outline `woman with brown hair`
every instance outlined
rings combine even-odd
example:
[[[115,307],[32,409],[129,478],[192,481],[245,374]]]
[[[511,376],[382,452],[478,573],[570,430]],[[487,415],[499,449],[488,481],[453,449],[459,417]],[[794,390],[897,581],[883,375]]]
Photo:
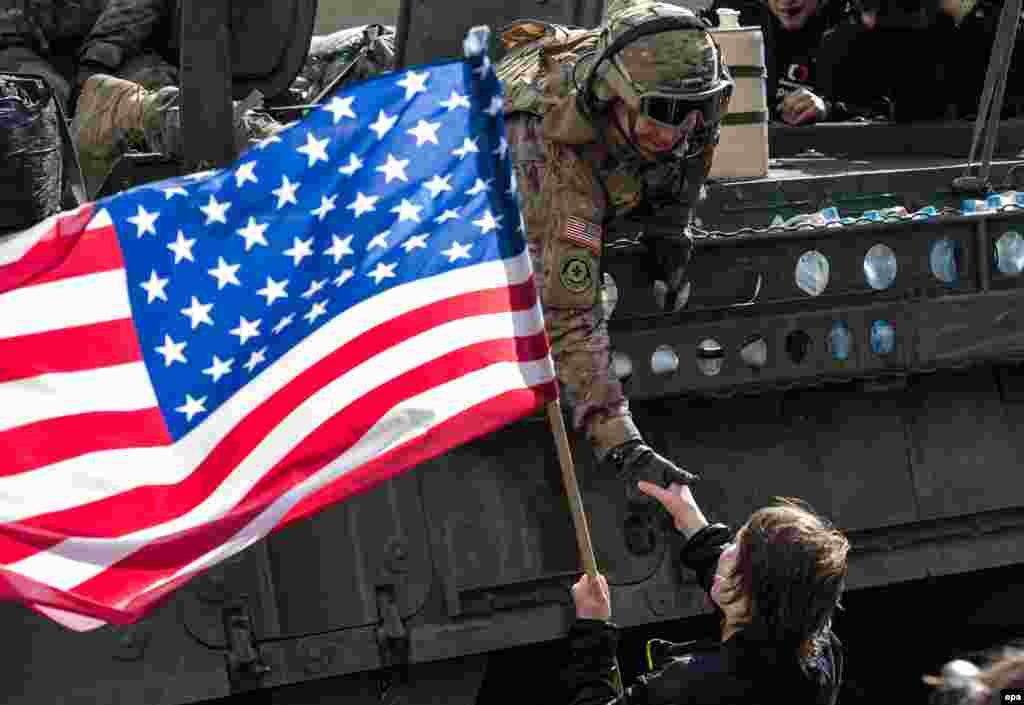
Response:
[[[604,576],[583,577],[572,589],[577,619],[570,634],[571,660],[563,675],[573,705],[644,703],[776,703],[834,705],[842,682],[843,661],[842,646],[831,630],[831,620],[844,586],[849,543],[845,536],[803,502],[785,498],[755,512],[735,534],[724,524],[708,524],[689,487],[673,484],[668,490],[641,481],[638,488],[664,505],[684,539],[681,561],[694,571],[720,613],[722,627],[718,639],[674,645],[661,642],[660,654],[652,655],[656,669],[628,688],[621,687],[615,656],[617,630],[611,622],[610,594]]]

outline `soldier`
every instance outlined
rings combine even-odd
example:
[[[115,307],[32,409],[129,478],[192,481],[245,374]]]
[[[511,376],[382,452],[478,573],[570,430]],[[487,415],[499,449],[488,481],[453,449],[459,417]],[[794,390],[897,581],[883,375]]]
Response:
[[[0,0],[0,71],[40,74],[48,83],[67,112],[71,112],[78,91],[89,76],[99,73],[112,75],[154,90],[177,84],[177,71],[174,61],[175,45],[171,38],[175,9],[169,0],[79,0],[73,3],[56,2],[52,0]],[[91,194],[102,181],[125,140],[118,138],[97,146],[86,144],[89,149],[83,155],[83,170]],[[171,56],[171,62],[159,50]]]
[[[175,0],[106,0],[101,14],[96,18],[78,52],[78,70],[75,84],[79,89],[92,74],[100,73],[116,76],[139,84],[148,90],[155,91],[178,84],[178,54],[180,46],[178,31],[180,24],[180,3]]]
[[[629,503],[639,510],[655,505],[636,488],[639,478],[667,487],[673,482],[687,484],[695,477],[652,450],[633,422],[620,382],[611,371],[606,312],[599,302],[600,262],[605,225],[615,216],[638,211],[641,204],[656,209],[673,206],[679,236],[660,242],[656,252],[662,274],[654,292],[659,304],[672,310],[686,301],[679,295],[691,245],[688,228],[710,166],[733,84],[705,24],[687,9],[648,0],[611,0],[590,55],[569,66],[563,61],[551,75],[517,75],[530,53],[552,41],[550,35],[513,50],[497,69],[506,86],[506,126],[531,254],[559,378],[574,409],[575,426],[585,431],[600,462],[608,462],[624,480]],[[550,56],[533,63],[544,68]],[[570,45],[577,41],[569,31]]]
[[[72,89],[71,78],[74,74],[73,58],[81,41],[86,37],[103,10],[107,0],[83,0],[73,3],[49,1],[0,0],[0,71],[31,73],[44,77],[66,108],[68,104]]]
[[[180,89],[176,86],[167,86],[157,91],[147,90],[139,83],[100,73],[89,76],[82,86],[70,132],[77,146],[89,194],[94,195],[109,174],[118,158],[129,151],[157,153],[176,158],[184,157],[182,126],[180,112]],[[241,153],[252,143],[267,138],[284,127],[262,111],[249,109],[242,103],[235,103],[234,141],[236,152]]]
[[[177,52],[181,42],[174,29],[180,25],[180,4],[174,0],[111,0],[81,49],[78,82],[81,92],[72,131],[78,145],[83,171],[91,194],[101,185],[119,156],[129,150],[160,153],[179,158],[183,156],[177,69],[155,53],[144,51],[147,45],[167,46]],[[394,61],[394,30],[376,25],[343,30],[329,36],[313,38],[310,53],[287,98],[296,97],[302,102],[313,101],[341,72],[346,72],[334,88],[391,69]],[[266,112],[236,103],[234,148],[238,152],[284,128]]]
[[[66,108],[70,108],[75,90],[93,73],[101,72],[137,82],[152,90],[177,83],[174,55],[177,46],[169,40],[171,35],[167,0],[82,0],[72,3],[49,1],[31,2],[0,0],[0,70],[42,75],[51,86]]]
[[[181,6],[177,0],[108,0],[104,10],[93,26],[79,52],[79,67],[76,82],[79,92],[72,129],[90,196],[96,192],[120,155],[130,150],[160,153],[173,157],[183,157],[177,64],[149,47],[159,47],[172,58],[180,51],[179,27]],[[266,138],[282,127],[271,118],[260,111],[241,109],[236,111],[235,148],[241,152],[251,141]]]

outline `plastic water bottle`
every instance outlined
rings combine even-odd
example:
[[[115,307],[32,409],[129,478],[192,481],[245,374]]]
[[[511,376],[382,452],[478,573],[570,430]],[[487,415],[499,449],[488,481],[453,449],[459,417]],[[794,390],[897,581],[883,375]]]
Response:
[[[1003,195],[999,194],[991,194],[985,198],[986,208],[995,211],[1000,210],[1004,205]]]
[[[901,220],[907,218],[909,214],[906,208],[902,206],[886,207],[880,210],[869,210],[862,213],[859,219],[877,222],[895,220]]]
[[[961,213],[966,216],[981,215],[992,213],[993,209],[989,205],[987,200],[971,199],[966,199],[961,202]]]
[[[618,302],[619,294],[616,282],[610,273],[604,271],[603,276],[603,285],[600,290],[600,303],[603,309],[605,320],[610,320]]]
[[[909,216],[906,208],[902,206],[895,206],[887,208],[881,210],[880,213],[883,220],[894,219],[903,219]]]
[[[986,201],[988,207],[994,210],[1000,210],[1005,208],[1016,209],[1021,207],[1021,194],[1013,190],[989,195]]]
[[[805,226],[812,226],[817,227],[825,225],[824,218],[818,213],[811,213],[807,214],[799,214],[790,218],[784,222],[785,227],[791,228]]]
[[[837,208],[833,206],[830,206],[823,209],[819,212],[823,219],[826,227],[842,227],[843,224]]]
[[[842,362],[848,360],[850,356],[852,347],[852,336],[846,323],[841,321],[836,321],[832,326],[828,337],[829,345],[833,359]]]
[[[840,225],[841,223],[837,209],[831,206],[813,213],[799,214],[783,221],[780,216],[776,216],[772,223],[772,227],[783,227],[792,228],[804,226],[822,227]]]

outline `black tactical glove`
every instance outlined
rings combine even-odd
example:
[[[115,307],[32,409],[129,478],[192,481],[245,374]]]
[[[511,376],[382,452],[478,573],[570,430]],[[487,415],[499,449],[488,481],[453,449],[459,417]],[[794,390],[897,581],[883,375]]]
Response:
[[[692,484],[698,480],[698,476],[684,470],[654,451],[641,440],[632,440],[614,448],[608,454],[608,459],[613,465],[626,485],[626,495],[629,505],[640,508],[651,508],[657,505],[657,500],[641,492],[637,486],[638,481],[643,480],[667,489],[673,483],[684,485]]]
[[[685,277],[687,267],[693,251],[693,242],[688,233],[684,232],[677,235],[646,235],[644,241],[648,249],[648,261],[655,299],[660,309],[667,312],[679,311],[686,303],[689,291]]]

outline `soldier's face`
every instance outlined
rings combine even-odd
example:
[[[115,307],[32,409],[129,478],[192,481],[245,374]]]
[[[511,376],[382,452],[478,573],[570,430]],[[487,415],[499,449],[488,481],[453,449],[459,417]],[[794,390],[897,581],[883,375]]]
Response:
[[[656,153],[667,152],[674,147],[680,136],[679,129],[657,123],[639,114],[636,120],[634,131],[638,144],[645,149]]]
[[[818,8],[818,0],[768,0],[768,5],[771,12],[780,22],[786,31],[795,31],[803,28],[807,22],[816,12]]]
[[[680,126],[672,126],[652,120],[636,112],[630,108],[622,101],[617,101],[616,106],[616,111],[620,124],[632,130],[633,138],[642,151],[652,154],[662,154],[672,150],[685,140],[688,134],[695,126],[698,114],[695,110]]]

